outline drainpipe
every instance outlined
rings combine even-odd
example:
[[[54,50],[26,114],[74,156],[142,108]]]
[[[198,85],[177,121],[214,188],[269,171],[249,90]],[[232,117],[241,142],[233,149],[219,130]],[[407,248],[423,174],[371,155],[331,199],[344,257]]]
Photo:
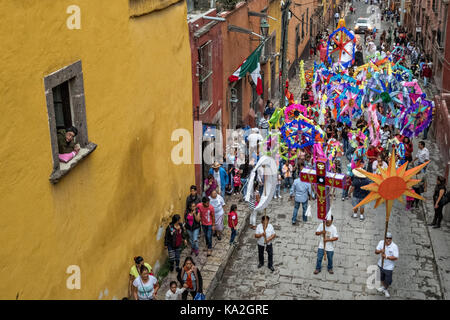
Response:
[[[401,0],[401,6],[400,11],[401,9],[400,16],[400,26],[402,26],[402,28],[404,24],[404,20],[405,4],[405,0]]]

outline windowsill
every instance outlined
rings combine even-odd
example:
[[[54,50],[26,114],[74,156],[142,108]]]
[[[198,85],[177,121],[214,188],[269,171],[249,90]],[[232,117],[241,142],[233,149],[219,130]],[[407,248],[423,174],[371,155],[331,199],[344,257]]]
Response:
[[[61,178],[67,174],[84,159],[89,155],[96,149],[97,145],[95,143],[89,142],[85,147],[80,149],[79,153],[71,160],[67,163],[61,162],[59,164],[59,168],[54,170],[51,175],[49,179],[52,184],[55,184],[59,182]]]

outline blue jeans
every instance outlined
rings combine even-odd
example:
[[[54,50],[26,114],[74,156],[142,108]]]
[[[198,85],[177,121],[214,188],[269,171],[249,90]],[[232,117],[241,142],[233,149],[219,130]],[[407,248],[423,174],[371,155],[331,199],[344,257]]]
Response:
[[[345,155],[349,162],[351,161],[353,153],[355,149],[350,145],[349,144],[347,151]]]
[[[231,233],[230,244],[234,242],[237,232],[235,228],[231,228]]]
[[[304,222],[308,221],[307,220],[306,213],[308,205],[308,200],[305,200],[307,201],[301,203],[299,202],[295,201],[295,203],[294,208],[292,221],[293,223],[296,222],[298,212],[300,205],[301,204],[302,204],[302,210],[303,208],[302,217]]]
[[[324,249],[318,249],[317,257],[316,270],[321,270],[322,262],[324,254]],[[326,251],[328,264],[327,268],[329,270],[333,269],[333,259],[334,251]]]
[[[247,179],[245,178],[241,178],[242,185],[244,186],[242,192],[245,197],[247,190]]]
[[[274,197],[280,197],[280,192],[281,186],[282,185],[278,184],[277,183],[275,192]]]
[[[189,236],[191,247],[194,250],[198,250],[198,240],[200,229],[201,228],[198,228],[194,230],[187,230]]]
[[[428,127],[424,130],[423,137],[424,140],[428,139],[427,138],[428,132],[431,125],[431,122]]]
[[[344,198],[348,197],[348,193],[349,189],[347,188],[343,188],[342,194],[342,198]]]
[[[212,249],[212,225],[207,225],[209,226],[202,225],[202,227],[205,237],[205,241],[208,249]]]
[[[343,139],[343,150],[345,155],[349,147],[349,143],[348,139]]]
[[[263,184],[259,186],[259,190],[258,190],[261,197],[263,195],[264,189],[264,184]]]
[[[289,178],[285,178],[285,190],[287,189],[289,191],[292,185],[292,177],[287,177]]]

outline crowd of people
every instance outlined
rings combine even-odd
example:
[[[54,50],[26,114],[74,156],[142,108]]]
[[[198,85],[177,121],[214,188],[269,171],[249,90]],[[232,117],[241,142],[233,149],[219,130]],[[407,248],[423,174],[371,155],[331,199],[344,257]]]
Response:
[[[276,109],[271,101],[267,101],[263,116],[256,127],[246,131],[244,153],[240,145],[231,145],[221,164],[217,161],[212,165],[203,183],[201,192],[193,184],[186,199],[184,218],[175,213],[166,230],[164,243],[168,252],[170,272],[177,271],[177,282],[173,280],[165,296],[167,300],[187,299],[189,293],[194,299],[202,290],[202,279],[200,271],[195,265],[194,260],[199,254],[199,243],[203,236],[205,243],[205,250],[208,257],[213,254],[213,236],[221,242],[226,226],[231,230],[230,245],[235,245],[238,221],[238,204],[232,204],[229,210],[225,210],[226,203],[233,195],[238,197],[240,210],[247,206],[250,212],[250,228],[254,230],[258,251],[258,269],[264,265],[264,250],[268,256],[268,267],[273,273],[273,240],[277,236],[268,216],[264,214],[258,226],[256,209],[264,191],[264,173],[257,170],[248,203],[243,204],[251,172],[258,161],[265,153],[266,143],[264,139],[271,127],[270,120]],[[356,169],[362,168],[371,173],[380,173],[380,168],[387,169],[390,156],[394,153],[397,167],[407,162],[409,168],[431,160],[426,142],[428,129],[425,130],[416,150],[410,137],[402,134],[392,121],[387,121],[380,129],[380,140],[372,143],[363,154],[359,153],[357,131],[370,137],[368,120],[365,113],[347,123],[336,121],[328,107],[321,129],[324,133],[325,156],[333,151],[333,165],[329,168],[332,172],[346,174],[340,201],[351,201],[352,208],[357,206],[370,192],[362,188],[372,182]],[[307,222],[308,202],[318,197],[314,185],[300,180],[300,173],[304,168],[315,169],[313,148],[297,150],[297,156],[289,161],[280,157],[276,159],[278,167],[276,189],[273,199],[280,199],[288,195],[293,202],[292,224],[297,225],[298,210],[302,207],[302,221]],[[381,32],[376,50],[381,52],[393,50],[398,47],[396,59],[405,67],[417,73],[417,77],[423,78],[425,87],[431,79],[431,63],[400,26]],[[141,300],[155,299],[159,286],[150,266],[140,257],[136,257],[130,272],[129,297]],[[334,244],[339,238],[333,215],[328,214],[325,225],[320,222],[315,233],[320,238],[314,275],[321,272],[323,256],[327,256],[327,271],[333,275],[333,262]],[[389,297],[388,289],[391,284],[394,266],[399,257],[399,248],[392,240],[392,234],[388,232],[386,238],[378,243],[374,253],[380,256],[379,263],[382,286],[377,290]],[[438,176],[433,198],[435,214],[430,226],[440,228],[445,197],[447,193],[445,177]],[[312,40],[311,55],[319,54],[321,62],[326,63],[328,31],[324,31]],[[357,45],[356,66],[363,64],[363,43],[366,49],[375,44],[377,37],[376,31],[364,34],[364,42]],[[412,188],[420,195],[427,191],[429,178],[426,167],[416,177],[420,182]],[[301,104],[307,106],[315,104],[311,82],[307,82],[301,97]],[[354,219],[365,220],[364,205],[348,213]],[[405,208],[408,211],[418,207],[419,200],[407,196]],[[190,254],[180,268],[180,252],[189,242]],[[386,9],[382,11],[383,19],[394,21],[399,15]],[[375,114],[380,123],[386,111],[378,104]],[[333,187],[330,196],[331,202],[340,197]],[[307,114],[314,118],[320,115]]]

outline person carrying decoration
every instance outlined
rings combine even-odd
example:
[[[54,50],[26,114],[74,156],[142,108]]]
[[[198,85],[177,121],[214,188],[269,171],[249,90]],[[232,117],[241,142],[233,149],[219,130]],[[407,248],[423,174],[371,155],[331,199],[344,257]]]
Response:
[[[330,274],[334,274],[333,267],[334,245],[332,244],[340,238],[337,232],[337,228],[333,224],[334,217],[329,213],[327,214],[331,217],[327,217],[325,231],[323,223],[320,223],[314,235],[320,236],[320,241],[317,254],[317,260],[315,269],[314,274],[317,274],[321,272],[322,261],[325,253],[326,252],[328,262],[327,269]]]
[[[378,266],[380,270],[381,277],[380,278],[382,286],[376,290],[385,294],[385,297],[389,298],[390,296],[388,289],[392,282],[392,277],[393,271],[395,264],[399,257],[399,251],[398,247],[392,240],[392,234],[389,232],[387,232],[385,240],[381,240],[378,244],[375,251],[377,255],[381,253],[381,256],[378,262]]]
[[[269,222],[269,217],[264,215],[261,219],[261,223],[257,227],[255,231],[255,238],[257,239],[258,253],[258,259],[259,261],[258,268],[264,267],[264,249],[266,249],[268,256],[268,268],[273,272],[275,271],[273,265],[273,250],[272,241],[276,236],[275,231],[273,227]]]

